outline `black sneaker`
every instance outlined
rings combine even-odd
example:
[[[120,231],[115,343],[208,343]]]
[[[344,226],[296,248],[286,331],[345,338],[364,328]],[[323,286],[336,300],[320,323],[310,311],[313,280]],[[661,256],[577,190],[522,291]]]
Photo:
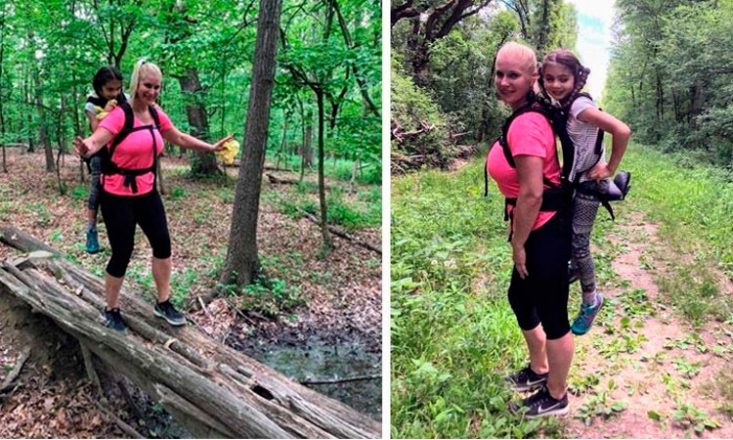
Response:
[[[559,400],[552,397],[547,388],[543,386],[537,393],[524,400],[523,402],[528,409],[525,415],[528,418],[532,418],[556,415],[563,415],[569,413],[569,406],[567,393]]]
[[[127,325],[125,321],[122,317],[119,308],[114,308],[108,311],[105,307],[102,316],[105,327],[112,329],[122,334],[127,334]]]
[[[164,319],[171,325],[176,326],[181,326],[186,324],[186,320],[183,314],[176,310],[170,300],[167,300],[161,303],[157,303],[154,308],[154,313],[155,315]]]
[[[511,375],[505,378],[510,383],[512,390],[521,392],[533,390],[542,386],[546,383],[549,373],[538,374],[533,371],[529,365],[527,367],[514,374]]]

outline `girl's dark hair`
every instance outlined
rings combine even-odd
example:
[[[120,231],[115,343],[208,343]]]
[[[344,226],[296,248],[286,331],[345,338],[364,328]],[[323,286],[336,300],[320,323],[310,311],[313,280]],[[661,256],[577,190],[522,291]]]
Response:
[[[113,65],[109,65],[99,69],[95,75],[92,82],[93,87],[98,97],[102,98],[102,89],[105,84],[110,81],[115,80],[123,81],[123,76],[119,69]],[[122,103],[126,101],[124,93],[121,91],[118,101]]]
[[[582,65],[578,59],[572,51],[565,49],[555,49],[544,57],[542,65],[539,72],[539,83],[542,90],[542,94],[549,98],[545,89],[543,77],[543,71],[547,63],[557,63],[569,69],[574,78],[574,89],[569,95],[560,102],[561,106],[563,107],[572,102],[586,84],[590,69]]]

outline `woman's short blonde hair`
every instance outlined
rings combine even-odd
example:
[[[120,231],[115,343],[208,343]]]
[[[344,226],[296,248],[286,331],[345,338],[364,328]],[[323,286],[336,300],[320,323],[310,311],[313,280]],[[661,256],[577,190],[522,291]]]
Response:
[[[160,68],[153,63],[148,62],[144,59],[139,59],[135,65],[130,82],[129,94],[131,102],[135,100],[137,91],[139,87],[141,77],[146,76],[156,76],[162,79],[162,74]]]
[[[523,66],[526,68],[526,72],[532,75],[538,74],[538,64],[536,55],[533,49],[523,44],[515,42],[507,42],[499,49],[496,55],[497,60],[501,56],[510,56],[518,58]]]

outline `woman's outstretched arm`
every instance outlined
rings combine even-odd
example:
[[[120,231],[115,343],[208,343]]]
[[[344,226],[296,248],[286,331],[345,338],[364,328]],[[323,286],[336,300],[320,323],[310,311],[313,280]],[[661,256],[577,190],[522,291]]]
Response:
[[[172,127],[161,134],[164,139],[169,142],[184,148],[193,149],[197,151],[208,152],[212,152],[221,150],[224,143],[225,143],[233,138],[233,136],[229,135],[213,144],[210,144],[188,134],[182,133],[176,127]]]
[[[85,139],[78,136],[74,139],[74,143],[75,151],[81,156],[85,156],[87,157],[92,155],[99,151],[102,147],[108,144],[113,139],[113,134],[105,128],[101,127],[97,127],[97,128],[92,135]]]

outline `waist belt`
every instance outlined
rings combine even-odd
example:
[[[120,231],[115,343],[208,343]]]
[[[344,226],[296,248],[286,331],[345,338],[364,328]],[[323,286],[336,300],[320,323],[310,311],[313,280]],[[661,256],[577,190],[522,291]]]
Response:
[[[572,196],[572,191],[569,189],[561,187],[552,187],[544,190],[542,202],[539,210],[542,212],[551,212],[563,210],[571,206]],[[509,213],[509,206],[516,207],[517,198],[505,198],[505,215],[504,219],[508,220],[512,217]]]
[[[131,188],[132,193],[135,194],[139,191],[136,182],[136,177],[152,172],[155,176],[155,166],[141,169],[125,169],[117,167],[112,164],[101,172],[105,175],[123,175],[124,179],[123,183],[124,187]]]

